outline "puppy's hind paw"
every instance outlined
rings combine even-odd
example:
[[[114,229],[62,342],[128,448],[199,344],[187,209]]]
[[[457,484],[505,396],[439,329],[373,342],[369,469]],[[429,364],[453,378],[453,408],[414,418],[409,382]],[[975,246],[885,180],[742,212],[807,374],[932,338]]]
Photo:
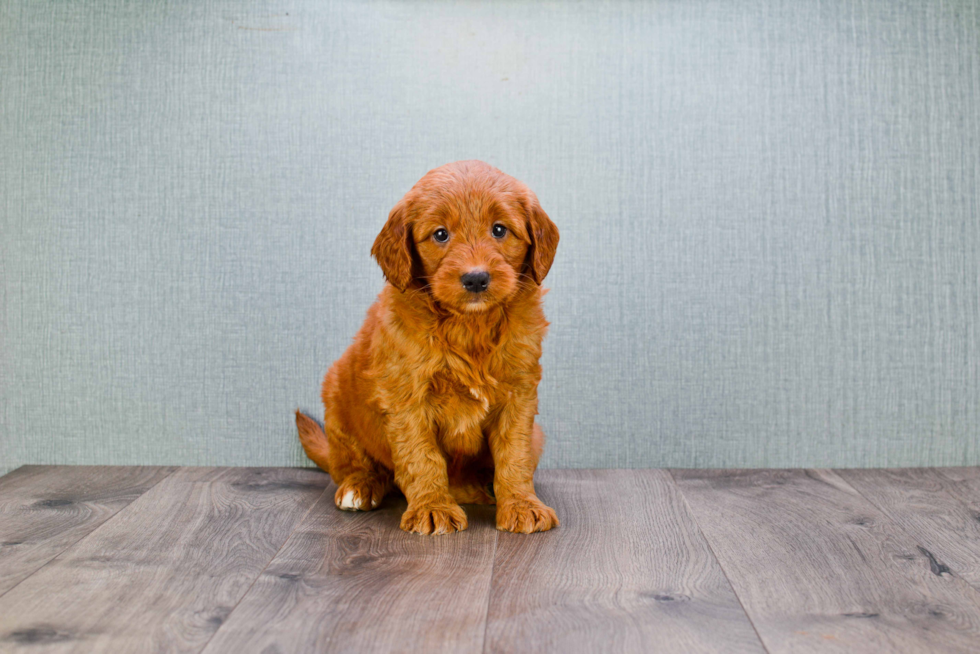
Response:
[[[375,480],[351,475],[338,488],[335,495],[335,503],[338,508],[345,511],[368,511],[378,507],[386,492],[384,485]]]
[[[430,535],[447,534],[465,530],[468,525],[466,516],[462,508],[457,504],[448,504],[429,506],[409,507],[402,517],[400,527],[404,530],[409,532]]]
[[[355,511],[361,509],[363,504],[363,500],[359,495],[355,496],[355,490],[346,490],[338,506],[342,510]]]

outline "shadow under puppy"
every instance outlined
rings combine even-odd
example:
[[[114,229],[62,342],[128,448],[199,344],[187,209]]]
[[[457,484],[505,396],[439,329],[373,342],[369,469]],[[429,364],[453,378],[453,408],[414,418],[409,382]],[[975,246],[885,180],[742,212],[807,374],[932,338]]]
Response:
[[[533,192],[522,183],[481,161],[462,161],[429,171],[395,206],[371,250],[388,281],[349,348],[327,373],[322,386],[325,430],[297,411],[298,434],[307,455],[339,485],[334,501],[341,510],[372,510],[396,484],[409,503],[400,523],[404,531],[442,535],[467,528],[467,519],[459,503],[497,503],[496,528],[523,534],[548,530],[560,524],[553,510],[536,497],[533,480],[545,437],[535,421],[542,341],[548,325],[541,308],[541,284],[552,264],[560,234],[542,208]]]

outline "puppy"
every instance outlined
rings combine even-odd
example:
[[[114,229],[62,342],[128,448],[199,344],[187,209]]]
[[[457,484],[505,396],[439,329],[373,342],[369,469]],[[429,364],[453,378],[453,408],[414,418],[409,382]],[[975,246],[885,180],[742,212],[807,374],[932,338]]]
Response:
[[[308,457],[331,475],[338,486],[334,501],[340,510],[372,510],[396,484],[408,501],[400,528],[417,534],[444,534],[467,529],[467,518],[459,503],[496,503],[496,527],[521,534],[548,530],[559,525],[555,512],[536,497],[533,479],[545,438],[536,421],[541,346],[548,324],[541,309],[542,283],[551,266],[559,239],[559,232],[526,185],[481,161],[461,161],[431,170],[394,206],[371,251],[388,281],[351,345],[327,373],[321,390],[325,409],[324,430],[299,411],[296,415],[299,437]]]

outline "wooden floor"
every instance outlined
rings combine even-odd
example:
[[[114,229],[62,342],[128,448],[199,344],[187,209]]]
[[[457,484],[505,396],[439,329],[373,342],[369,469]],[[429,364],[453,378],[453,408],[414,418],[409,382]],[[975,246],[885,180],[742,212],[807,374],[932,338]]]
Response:
[[[304,469],[65,467],[27,466],[0,478],[0,652],[318,652],[322,651],[501,652],[980,652],[980,468],[887,470],[702,471],[626,470],[540,471],[537,480],[540,497],[556,509],[563,525],[552,532],[527,536],[495,531],[493,507],[466,507],[471,528],[457,535],[430,537],[406,534],[397,528],[405,500],[392,497],[375,513],[344,513],[333,508],[333,487],[325,473]]]

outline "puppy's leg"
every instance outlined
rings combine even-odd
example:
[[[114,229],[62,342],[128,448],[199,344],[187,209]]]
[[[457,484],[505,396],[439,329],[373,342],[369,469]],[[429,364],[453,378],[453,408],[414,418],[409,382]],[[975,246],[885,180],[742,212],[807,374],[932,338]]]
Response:
[[[497,504],[497,529],[520,533],[530,533],[549,530],[559,525],[556,513],[537,498],[533,484],[533,477],[543,445],[543,432],[533,423],[535,398],[526,398],[504,407],[496,424],[491,431],[489,442],[495,465],[494,488]]]
[[[450,493],[446,459],[437,444],[434,431],[421,410],[408,409],[391,416],[389,422],[389,438],[394,464],[395,482],[404,494],[408,502],[408,507],[401,520],[401,528],[409,532],[425,534],[444,534],[464,530],[468,526],[465,513]]]
[[[329,473],[338,486],[335,496],[335,504],[339,509],[352,511],[375,509],[391,489],[392,477],[390,472],[370,459],[355,440],[331,424],[329,416],[326,421],[326,430],[321,429],[314,420],[297,411],[296,421],[301,443],[309,458],[322,469]]]
[[[339,509],[349,511],[368,511],[378,507],[387,493],[391,490],[393,480],[391,471],[372,459],[356,439],[328,419],[326,429],[330,450],[330,469],[338,488],[335,494],[335,504]]]

